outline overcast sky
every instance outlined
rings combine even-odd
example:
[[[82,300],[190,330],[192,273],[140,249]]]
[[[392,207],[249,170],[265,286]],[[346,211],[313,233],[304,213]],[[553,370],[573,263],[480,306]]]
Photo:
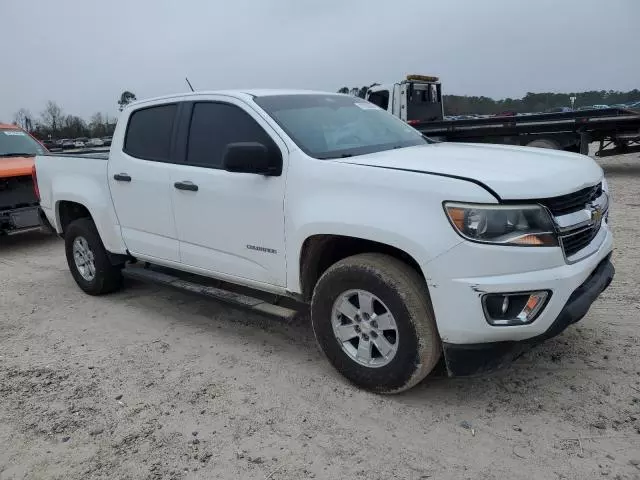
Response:
[[[627,90],[640,87],[640,0],[171,0],[114,0],[97,2],[84,0],[0,0],[0,33],[3,39],[0,60],[0,120],[10,120],[21,106],[38,115],[48,99],[57,102],[65,112],[87,117],[97,111],[115,114],[120,93],[127,88],[141,98],[183,91],[187,88],[183,77],[188,76],[196,89],[267,87],[306,88],[334,91],[341,87],[397,81],[409,72],[440,76],[444,93],[486,95],[496,98],[519,97],[529,91],[577,91],[595,89]]]

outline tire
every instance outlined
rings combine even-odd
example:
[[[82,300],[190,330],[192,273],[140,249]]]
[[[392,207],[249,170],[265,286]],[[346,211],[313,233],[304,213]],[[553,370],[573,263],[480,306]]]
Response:
[[[321,349],[335,368],[350,381],[359,387],[378,393],[398,393],[414,386],[427,376],[439,361],[442,349],[426,284],[423,278],[412,268],[396,258],[381,254],[368,253],[356,255],[342,260],[330,267],[319,279],[314,290],[311,306],[311,320],[316,339]],[[356,320],[351,321],[341,314],[336,314],[338,306],[341,311],[355,308],[360,311],[360,305],[356,308],[352,291],[363,291],[375,297],[372,303],[376,312],[370,318],[382,318],[386,309],[392,316],[397,330],[374,331],[369,323],[369,343],[383,340],[396,349],[388,361],[377,347],[370,350],[371,362],[381,362],[376,366],[366,366],[353,356],[353,349],[359,351],[366,322],[355,313]],[[360,328],[360,337],[347,342],[338,340],[338,334],[333,332],[336,324],[349,331],[345,338],[354,334],[351,330],[351,324]],[[364,359],[368,355],[364,347]],[[349,303],[343,303],[346,297]]]
[[[100,295],[112,292],[122,288],[122,266],[112,265],[93,221],[89,218],[82,218],[74,221],[68,226],[65,232],[65,248],[68,265],[74,280],[83,291],[91,295]],[[76,261],[74,246],[76,241],[82,245],[86,254],[81,258],[86,261],[90,255],[93,263],[93,274],[81,271],[79,265],[82,261]]]
[[[560,145],[556,142],[552,140],[548,139],[538,139],[532,141],[525,146],[530,147],[543,148],[550,149],[554,149],[559,150],[561,149]]]

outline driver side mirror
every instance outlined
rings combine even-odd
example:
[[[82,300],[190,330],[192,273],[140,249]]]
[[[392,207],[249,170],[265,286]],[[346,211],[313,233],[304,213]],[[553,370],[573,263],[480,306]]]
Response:
[[[270,149],[264,144],[257,142],[239,142],[228,144],[223,157],[223,168],[231,172],[260,174],[268,176],[277,176],[281,175],[282,169],[282,158],[280,150],[277,147]]]

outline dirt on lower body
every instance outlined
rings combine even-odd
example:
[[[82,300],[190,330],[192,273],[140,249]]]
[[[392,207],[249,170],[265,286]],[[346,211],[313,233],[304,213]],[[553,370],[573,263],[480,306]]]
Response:
[[[122,292],[103,297],[86,296],[76,287],[67,268],[60,239],[34,234],[0,239],[0,479],[275,479],[535,479],[640,479],[640,157],[636,154],[603,160],[613,198],[611,221],[615,236],[616,279],[583,320],[499,372],[471,378],[430,377],[409,392],[396,396],[379,396],[355,389],[336,373],[319,353],[307,318],[302,316],[288,323],[251,314],[209,300],[153,285],[130,282]]]

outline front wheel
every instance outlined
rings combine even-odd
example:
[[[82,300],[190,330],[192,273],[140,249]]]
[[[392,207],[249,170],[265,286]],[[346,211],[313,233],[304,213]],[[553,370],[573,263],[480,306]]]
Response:
[[[112,265],[93,221],[89,218],[82,218],[74,221],[68,226],[65,232],[65,248],[68,265],[74,279],[82,290],[91,295],[100,295],[118,290],[122,284],[121,266]]]
[[[321,348],[335,368],[349,380],[360,387],[379,393],[397,393],[411,388],[423,379],[436,365],[441,355],[441,345],[424,279],[411,267],[395,258],[380,254],[361,254],[339,261],[324,273],[315,287],[311,307],[312,324],[316,338]]]

